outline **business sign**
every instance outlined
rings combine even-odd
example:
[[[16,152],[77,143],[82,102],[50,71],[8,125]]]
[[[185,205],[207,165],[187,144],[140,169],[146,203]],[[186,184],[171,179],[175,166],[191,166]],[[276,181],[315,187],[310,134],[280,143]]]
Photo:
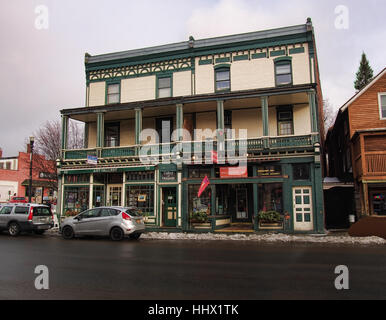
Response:
[[[87,162],[88,164],[97,165],[98,160],[97,156],[89,155],[87,157]]]
[[[248,176],[247,166],[241,166],[237,167],[220,167],[220,178],[247,178]]]

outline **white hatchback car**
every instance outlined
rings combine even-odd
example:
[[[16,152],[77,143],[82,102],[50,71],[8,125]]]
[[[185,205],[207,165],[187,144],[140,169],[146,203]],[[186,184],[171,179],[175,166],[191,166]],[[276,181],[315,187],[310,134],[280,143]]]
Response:
[[[97,236],[109,236],[112,240],[117,241],[121,240],[126,236],[132,239],[138,239],[145,230],[145,226],[143,217],[138,212],[137,208],[123,207],[99,207],[97,208],[89,209],[77,215],[77,216],[65,219],[61,225],[60,231],[64,239],[71,239],[77,236],[84,236],[88,235]]]

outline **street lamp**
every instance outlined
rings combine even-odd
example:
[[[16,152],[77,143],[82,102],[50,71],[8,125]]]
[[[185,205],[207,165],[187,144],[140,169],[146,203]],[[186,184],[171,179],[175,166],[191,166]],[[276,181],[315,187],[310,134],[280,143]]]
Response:
[[[30,164],[29,181],[29,190],[28,194],[29,198],[29,203],[31,203],[32,185],[32,168],[33,156],[33,152],[34,138],[32,135],[30,138]]]

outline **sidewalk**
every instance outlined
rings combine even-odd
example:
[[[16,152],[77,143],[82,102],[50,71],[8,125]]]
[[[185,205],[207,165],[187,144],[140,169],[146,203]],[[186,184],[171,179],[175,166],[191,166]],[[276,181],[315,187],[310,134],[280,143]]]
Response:
[[[216,240],[251,241],[271,243],[316,243],[339,244],[352,244],[367,245],[371,244],[386,245],[386,240],[376,236],[368,237],[353,237],[349,236],[346,230],[330,230],[323,234],[301,235],[291,235],[279,233],[272,233],[248,234],[238,233],[232,234],[210,233],[184,233],[150,232],[143,233],[140,239],[153,240]],[[46,231],[46,235],[51,236],[60,236],[57,228]]]

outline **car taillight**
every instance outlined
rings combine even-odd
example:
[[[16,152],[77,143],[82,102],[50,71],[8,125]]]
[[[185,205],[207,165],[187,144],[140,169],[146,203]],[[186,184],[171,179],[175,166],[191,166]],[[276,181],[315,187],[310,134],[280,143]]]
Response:
[[[124,212],[122,212],[122,217],[124,220],[128,220],[131,221],[131,217],[127,214]]]
[[[28,221],[32,221],[33,219],[33,209],[31,206],[28,218]]]

